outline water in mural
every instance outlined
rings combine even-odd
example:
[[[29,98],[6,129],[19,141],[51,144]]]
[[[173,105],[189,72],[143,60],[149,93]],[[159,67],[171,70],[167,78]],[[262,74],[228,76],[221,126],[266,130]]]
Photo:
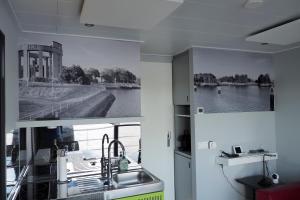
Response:
[[[269,55],[241,52],[235,52],[215,50],[205,50],[196,50],[195,57],[196,55],[194,70],[194,100],[196,107],[203,107],[206,113],[237,112],[265,111],[274,110],[274,85],[273,74],[271,66],[271,59]]]
[[[103,117],[117,117],[140,116],[140,79],[134,71],[132,65],[129,69],[127,66],[105,66],[101,65],[101,59],[96,55],[105,49],[101,48],[101,44],[94,49],[87,46],[83,48],[79,44],[74,49],[74,44],[64,43],[54,41],[48,45],[42,44],[30,43],[22,44],[19,53],[19,120],[51,119],[84,118]],[[80,63],[76,63],[78,56],[81,57]],[[114,58],[104,58],[108,60]],[[136,62],[131,64],[136,66]],[[59,38],[59,40],[66,41],[63,39]],[[65,50],[64,45],[67,46]]]

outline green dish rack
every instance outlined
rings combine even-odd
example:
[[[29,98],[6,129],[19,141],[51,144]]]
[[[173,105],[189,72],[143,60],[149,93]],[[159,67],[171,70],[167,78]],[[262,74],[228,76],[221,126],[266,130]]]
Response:
[[[145,194],[134,196],[122,198],[116,199],[114,200],[164,200],[164,192],[154,192],[156,193],[151,193]]]

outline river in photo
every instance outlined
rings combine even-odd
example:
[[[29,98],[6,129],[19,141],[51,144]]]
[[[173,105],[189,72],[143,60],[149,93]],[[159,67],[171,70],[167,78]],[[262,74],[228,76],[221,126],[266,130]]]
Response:
[[[114,102],[109,110],[106,115],[106,117],[130,117],[141,116],[141,105],[140,100],[141,90],[139,89],[113,89],[109,90],[115,97],[116,98]]]
[[[217,87],[197,87],[197,89],[194,93],[194,99],[196,107],[204,107],[205,113],[215,113],[238,112],[266,111],[270,111],[270,87],[246,86],[221,86]],[[218,87],[221,91],[219,95],[218,91]]]

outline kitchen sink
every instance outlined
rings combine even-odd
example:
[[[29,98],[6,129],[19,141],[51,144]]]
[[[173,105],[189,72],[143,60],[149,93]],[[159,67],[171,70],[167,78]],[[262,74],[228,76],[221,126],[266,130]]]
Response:
[[[106,178],[100,176],[100,174],[96,175],[91,175],[76,177],[72,179],[73,184],[69,183],[68,194],[68,199],[72,200],[87,199],[95,199],[99,200],[108,199],[117,199],[126,197],[139,195],[163,191],[163,182],[146,170],[142,168],[138,169],[133,169],[129,171],[122,173],[114,174],[112,177],[112,186],[106,186],[105,184]]]
[[[150,183],[154,181],[154,178],[144,171],[131,171],[133,172],[129,172],[117,174],[116,173],[113,177],[113,181],[119,186],[128,186],[144,184]]]

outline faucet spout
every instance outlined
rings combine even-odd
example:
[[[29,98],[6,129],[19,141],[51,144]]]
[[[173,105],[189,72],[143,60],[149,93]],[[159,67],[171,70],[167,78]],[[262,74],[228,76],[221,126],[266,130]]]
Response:
[[[116,143],[120,145],[122,149],[123,155],[125,155],[125,148],[123,144],[118,140],[115,140],[111,141],[108,147],[108,159],[107,174],[107,178],[106,185],[109,185],[107,186],[111,185],[112,172],[111,159],[111,149],[112,145]]]
[[[104,148],[104,143],[106,138],[106,142],[109,143],[109,138],[107,134],[104,134],[102,140],[102,150],[101,165],[101,175],[104,176],[105,174],[104,169],[105,165],[105,161]]]

